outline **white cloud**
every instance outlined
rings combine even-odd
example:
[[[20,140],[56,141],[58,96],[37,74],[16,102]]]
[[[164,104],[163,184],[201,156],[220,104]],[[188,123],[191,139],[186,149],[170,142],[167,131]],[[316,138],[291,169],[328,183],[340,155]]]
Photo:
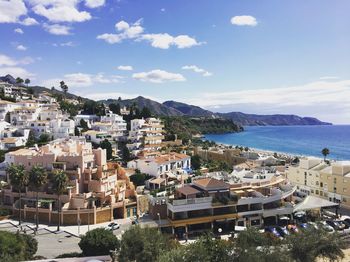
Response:
[[[120,43],[122,40],[119,36],[118,34],[110,34],[107,33],[103,34],[99,35],[98,34],[97,39],[105,40],[107,43],[111,44]]]
[[[85,5],[90,8],[95,8],[103,6],[105,4],[105,0],[85,0]]]
[[[124,71],[132,71],[133,69],[133,67],[129,65],[121,65],[116,69]]]
[[[37,25],[39,24],[34,18],[28,17],[26,18],[21,21],[20,20],[20,24],[27,26]]]
[[[339,77],[335,76],[325,76],[318,78],[321,80],[332,80],[339,79]]]
[[[72,28],[68,26],[57,24],[48,25],[50,24],[44,24],[43,26],[45,30],[51,34],[58,35],[69,35],[71,34],[70,31]]]
[[[82,11],[78,10],[78,5],[80,1],[78,0],[28,0],[32,5],[32,10],[38,15],[43,16],[52,22],[81,22],[86,21],[91,19],[90,13],[86,11]]]
[[[216,107],[220,107],[222,112],[235,111],[241,111],[249,113],[270,114],[278,113],[287,114],[298,114],[304,116],[314,116],[326,121],[334,121],[338,123],[349,123],[350,115],[350,80],[344,80],[342,81],[318,81],[309,83],[305,85],[277,88],[246,90],[227,92],[217,92],[203,93],[194,99],[188,99],[187,102],[210,109]]]
[[[6,55],[0,53],[0,66],[10,66],[8,67],[19,65],[25,65],[33,63],[34,61],[35,60],[30,57],[24,57],[23,59],[17,60],[14,59]]]
[[[23,51],[27,50],[27,47],[23,45],[19,45],[15,48],[18,50]]]
[[[27,14],[27,9],[23,0],[1,0],[0,3],[0,23],[16,23],[18,22],[20,17]]]
[[[167,72],[167,71],[157,69],[152,71],[146,72],[135,73],[131,76],[135,79],[145,82],[157,83],[172,82],[186,81],[185,77],[180,74]]]
[[[15,77],[29,78],[34,76],[34,74],[29,72],[24,68],[20,67],[20,65],[25,65],[33,63],[34,61],[32,58],[28,57],[22,58],[24,59],[17,60],[3,54],[0,54],[0,75],[3,75],[10,74]]]
[[[144,40],[150,42],[152,46],[156,48],[167,49],[171,46],[175,46],[178,48],[187,48],[203,44],[202,42],[197,42],[197,40],[187,35],[183,35],[173,36],[167,33],[151,34],[144,34],[145,29],[141,26],[142,18],[136,22],[132,24],[122,21],[118,22],[115,26],[117,33],[105,33],[97,36],[97,39],[101,39],[105,41],[110,44],[121,43],[123,40],[130,39],[137,41],[141,41]]]
[[[66,42],[60,43],[53,43],[52,45],[56,47],[60,47],[58,46],[65,47],[75,47],[76,45],[74,42],[70,41]]]
[[[157,48],[166,49],[173,45],[179,48],[188,48],[194,46],[200,45],[203,43],[198,43],[195,39],[190,37],[186,35],[180,35],[176,37],[174,37],[166,33],[161,33],[163,34],[146,34],[142,35],[141,39],[149,41],[153,47]]]
[[[192,70],[192,71],[200,74],[206,77],[211,76],[212,76],[212,73],[207,71],[204,69],[197,67],[199,66],[193,65],[186,65],[182,67],[182,69],[187,70]]]
[[[21,67],[0,67],[0,75],[5,75],[9,74],[16,78],[16,77],[27,78],[32,78],[35,76],[34,74],[29,72],[25,69]]]
[[[248,15],[244,15],[240,16],[235,16],[231,18],[231,22],[233,25],[244,26],[256,26],[258,23],[255,17]]]
[[[78,72],[80,73],[76,73],[66,74],[61,79],[55,78],[46,80],[41,84],[47,87],[55,86],[59,89],[59,82],[63,80],[64,81],[65,81],[68,86],[73,88],[78,87],[88,87],[92,86],[96,84],[104,84],[121,83],[122,81],[121,82],[122,77],[114,75],[110,76],[107,76],[103,73],[93,74],[89,74]]]
[[[17,28],[13,30],[15,31],[13,32],[20,34],[24,34],[24,32],[21,28]]]
[[[165,8],[161,8],[161,12],[165,12],[167,10]]]

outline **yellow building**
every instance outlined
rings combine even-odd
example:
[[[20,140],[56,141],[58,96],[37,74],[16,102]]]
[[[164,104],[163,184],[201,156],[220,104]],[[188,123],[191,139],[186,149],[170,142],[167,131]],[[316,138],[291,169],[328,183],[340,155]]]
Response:
[[[341,161],[326,163],[322,159],[314,158],[305,158],[300,160],[300,163],[296,166],[290,166],[286,171],[286,176],[290,182],[297,186],[298,190],[306,194],[320,197],[350,207],[350,161]]]

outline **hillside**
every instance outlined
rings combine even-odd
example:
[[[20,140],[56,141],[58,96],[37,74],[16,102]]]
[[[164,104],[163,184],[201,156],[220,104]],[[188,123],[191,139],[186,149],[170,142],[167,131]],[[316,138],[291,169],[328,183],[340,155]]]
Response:
[[[184,103],[173,101],[167,101],[162,104],[168,107],[176,109],[185,115],[192,116],[196,116],[215,117],[216,115],[214,113],[208,110],[202,109],[201,107],[190,105]]]
[[[118,103],[122,106],[128,106],[135,105],[139,108],[141,109],[144,107],[148,107],[154,115],[161,116],[159,115],[170,116],[179,116],[183,115],[183,113],[174,108],[170,107],[167,106],[153,100],[140,96],[133,99],[120,100],[114,99],[103,100],[100,102],[104,102],[108,105],[112,103]]]
[[[315,118],[309,117],[302,117],[294,115],[283,115],[279,114],[273,115],[266,115],[246,114],[239,112],[231,112],[227,113],[219,113],[219,115],[225,118],[230,119],[235,122],[243,126],[268,126],[266,125],[274,126],[297,125],[332,125],[329,123],[323,122]]]
[[[169,135],[173,134],[177,134],[179,139],[191,139],[192,135],[203,134],[212,134],[216,133],[218,134],[239,132],[243,131],[243,128],[232,121],[227,119],[217,118],[208,118],[204,117],[198,118],[184,116],[178,117],[168,117],[160,117],[164,123],[166,132]]]

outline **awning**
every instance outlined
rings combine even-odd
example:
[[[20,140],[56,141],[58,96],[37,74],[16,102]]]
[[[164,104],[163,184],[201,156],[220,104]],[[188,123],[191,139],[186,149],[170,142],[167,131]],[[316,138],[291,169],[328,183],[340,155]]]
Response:
[[[340,204],[336,203],[320,198],[312,196],[307,196],[304,200],[304,201],[296,205],[293,211],[294,212],[307,210],[314,209],[330,207],[334,207],[339,205]]]

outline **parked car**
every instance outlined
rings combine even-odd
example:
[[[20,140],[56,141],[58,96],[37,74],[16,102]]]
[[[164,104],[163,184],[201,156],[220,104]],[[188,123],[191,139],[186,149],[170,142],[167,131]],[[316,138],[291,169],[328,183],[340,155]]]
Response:
[[[108,225],[106,229],[113,231],[119,229],[120,227],[120,225],[118,223],[112,222],[109,224]]]
[[[277,231],[275,227],[266,227],[265,230],[266,233],[275,238],[282,238],[281,234]]]
[[[321,221],[320,224],[321,227],[326,231],[330,233],[334,233],[335,231],[333,227],[328,224],[324,221]]]
[[[288,230],[287,231],[287,227],[283,227],[279,226],[277,227],[276,228],[277,232],[283,237],[285,237],[289,235],[290,234]]]
[[[344,225],[337,222],[337,221],[328,220],[325,222],[335,230],[338,231],[342,231],[345,227]]]

